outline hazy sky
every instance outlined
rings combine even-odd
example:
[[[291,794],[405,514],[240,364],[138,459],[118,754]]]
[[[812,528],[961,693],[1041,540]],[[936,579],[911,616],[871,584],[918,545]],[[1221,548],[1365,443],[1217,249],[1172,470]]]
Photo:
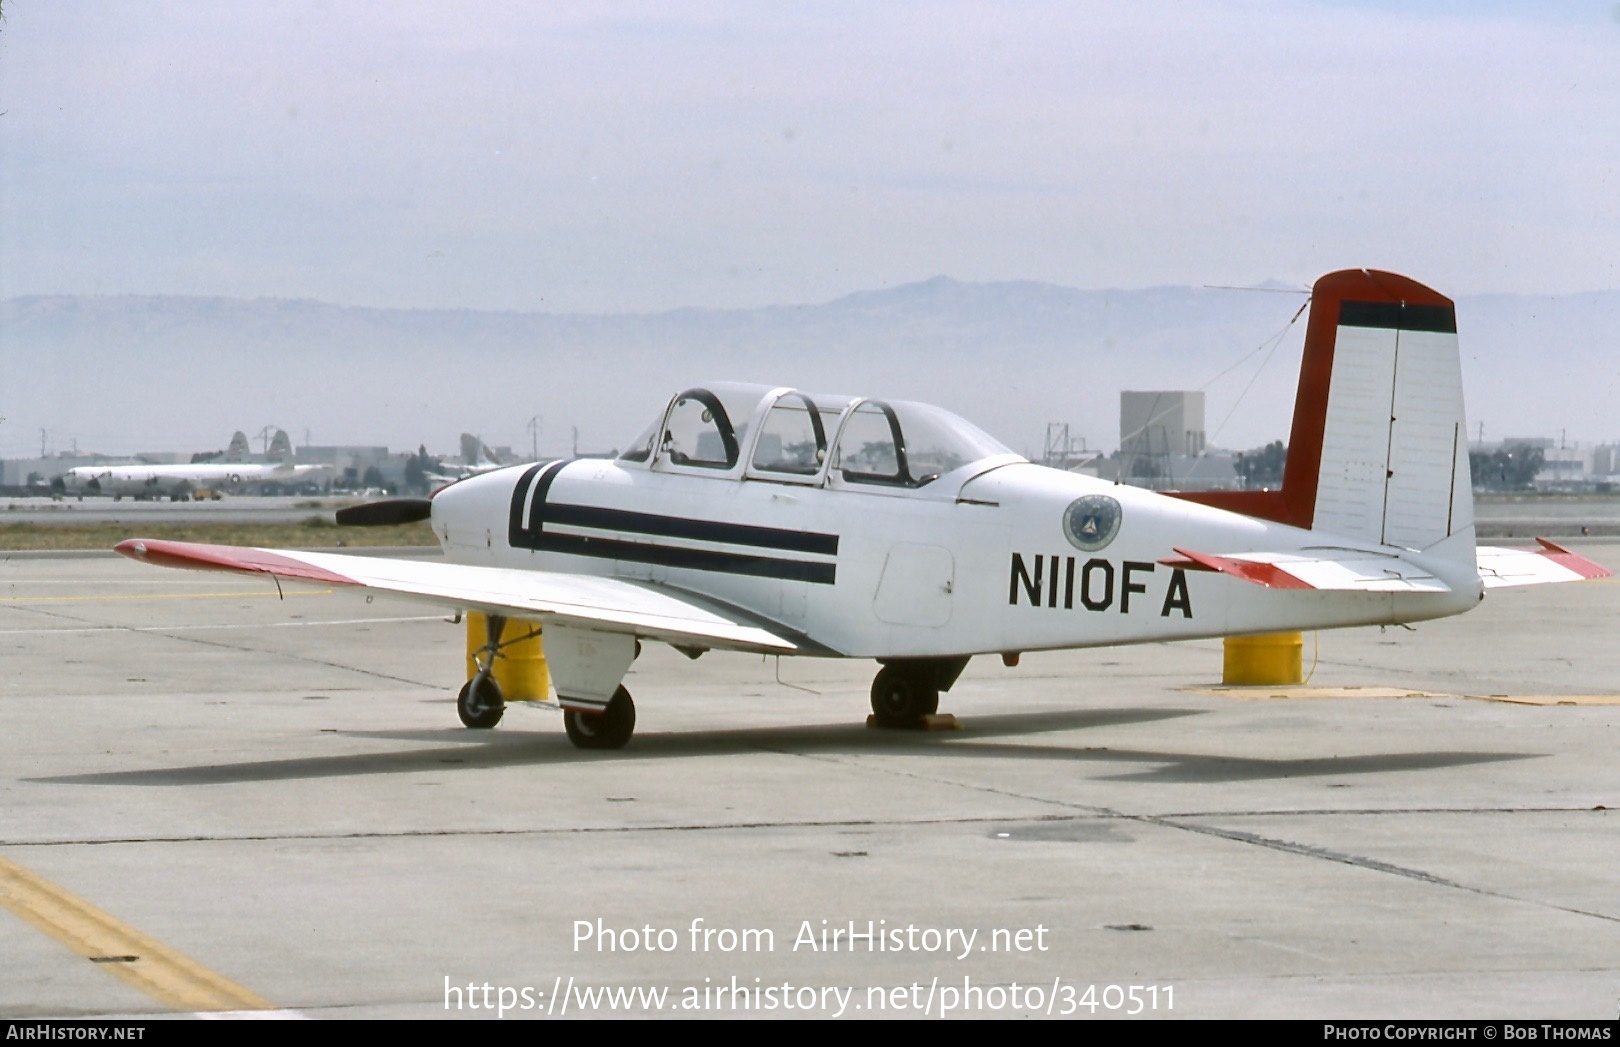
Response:
[[[1452,295],[1489,291],[1553,292],[1620,287],[1620,16],[1615,3],[1174,2],[1108,3],[524,4],[294,0],[275,4],[5,0],[0,57],[0,297],[39,293],[161,293],[315,298],[350,304],[568,311],[630,311],[816,301],[945,273],[964,280],[1034,279],[1087,288],[1285,280],[1304,285],[1326,270],[1366,264],[1406,272]]]

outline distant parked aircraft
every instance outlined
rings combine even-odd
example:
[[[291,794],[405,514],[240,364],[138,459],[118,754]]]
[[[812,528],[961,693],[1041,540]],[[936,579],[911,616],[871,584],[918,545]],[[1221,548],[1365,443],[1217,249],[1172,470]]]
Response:
[[[260,483],[293,483],[330,467],[323,465],[295,465],[290,462],[292,448],[286,433],[278,430],[270,447],[268,463],[244,462],[248,446],[243,432],[235,433],[223,461],[182,464],[81,466],[70,469],[60,477],[66,493],[79,496],[96,495],[120,498],[189,500],[195,491],[238,490],[245,486]]]
[[[442,472],[427,474],[428,479],[440,483],[448,483],[500,469],[511,463],[501,463],[489,448],[476,435],[463,433],[460,438],[462,457],[460,462],[441,462]]]

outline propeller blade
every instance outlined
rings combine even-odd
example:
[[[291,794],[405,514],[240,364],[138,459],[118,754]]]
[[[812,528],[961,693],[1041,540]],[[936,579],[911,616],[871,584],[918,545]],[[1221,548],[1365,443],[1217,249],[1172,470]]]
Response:
[[[343,526],[376,526],[409,523],[430,519],[431,500],[427,498],[398,498],[357,505],[340,509],[335,513],[336,523]]]

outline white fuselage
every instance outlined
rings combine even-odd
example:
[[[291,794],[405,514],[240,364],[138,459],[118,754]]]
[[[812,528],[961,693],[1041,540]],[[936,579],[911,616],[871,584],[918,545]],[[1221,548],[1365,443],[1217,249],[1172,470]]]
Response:
[[[973,464],[916,489],[850,484],[830,474],[816,483],[787,483],[634,462],[586,460],[510,468],[454,484],[433,499],[432,522],[448,557],[455,562],[646,580],[722,601],[811,639],[811,652],[874,658],[930,658],[1412,621],[1458,613],[1478,604],[1480,580],[1456,563],[1405,552],[1452,588],[1446,593],[1328,592],[1271,589],[1225,575],[1168,564],[1178,548],[1227,552],[1370,548],[1360,543],[1042,467],[1009,456]],[[1117,533],[1093,550],[1069,539],[1064,514],[1089,495],[1117,506]]]

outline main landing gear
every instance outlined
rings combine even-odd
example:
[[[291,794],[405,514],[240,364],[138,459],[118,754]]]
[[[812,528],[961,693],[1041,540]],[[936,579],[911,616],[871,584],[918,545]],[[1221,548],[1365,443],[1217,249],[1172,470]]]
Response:
[[[918,659],[896,660],[885,663],[874,680],[871,691],[871,703],[874,724],[888,728],[906,728],[921,725],[925,717],[937,713],[940,693],[949,690],[967,663],[967,658],[955,659]]]
[[[619,749],[626,745],[633,733],[636,718],[633,700],[627,689],[620,685],[603,712],[592,714],[569,709],[564,711],[564,724],[568,736],[575,746],[583,749],[604,750]]]
[[[939,701],[939,691],[928,674],[897,665],[889,665],[881,669],[874,680],[871,691],[871,705],[877,724],[884,727],[903,727],[915,725],[925,716],[937,712]]]

